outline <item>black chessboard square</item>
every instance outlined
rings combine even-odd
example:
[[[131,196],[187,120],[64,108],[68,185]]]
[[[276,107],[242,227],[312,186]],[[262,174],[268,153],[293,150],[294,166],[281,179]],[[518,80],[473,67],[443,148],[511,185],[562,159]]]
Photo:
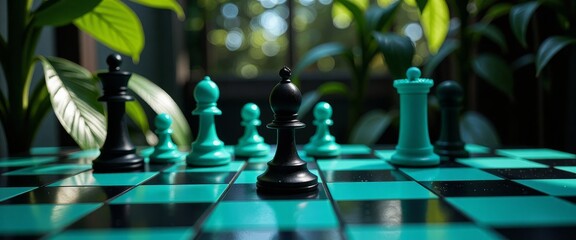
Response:
[[[562,199],[566,200],[572,203],[576,204],[576,197],[574,196],[570,197],[562,197]]]
[[[390,225],[394,225],[418,223],[428,223],[432,224],[437,223],[442,224],[446,223],[465,222],[472,222],[470,219],[442,200],[440,199],[412,199],[410,200],[381,200],[359,201],[336,201],[337,208],[342,218],[346,224],[367,224]]]
[[[482,169],[485,171],[500,177],[507,179],[576,179],[576,174],[554,168],[519,168],[515,169]]]
[[[496,231],[508,239],[536,240],[546,239],[563,240],[572,240],[576,239],[576,224],[571,226],[539,226],[521,227],[499,228],[495,228]]]
[[[438,166],[435,167],[438,168],[468,168],[469,166],[464,165],[460,163],[456,162],[453,160],[451,160],[443,159]]]
[[[208,240],[219,239],[234,240],[257,239],[285,239],[308,240],[336,240],[345,239],[342,235],[340,229],[332,229],[310,230],[300,229],[296,231],[290,231],[282,230],[284,231],[266,230],[246,230],[230,232],[232,231],[212,232],[202,232],[194,239],[201,240]]]
[[[318,191],[308,193],[292,194],[266,194],[258,193],[257,190],[256,184],[232,184],[229,188],[223,200],[224,201],[248,201],[271,200],[288,200],[311,199],[327,199],[326,191],[320,182],[318,186]]]
[[[439,196],[450,197],[487,196],[516,196],[539,195],[546,195],[542,193],[518,183],[507,180],[485,180],[481,181],[447,181],[425,182],[419,182]]]
[[[144,183],[144,185],[156,185],[179,184],[226,184],[230,183],[234,176],[235,172],[161,172],[149,180]]]
[[[212,203],[173,203],[169,204],[106,204],[69,226],[68,229],[75,229],[98,228],[102,229],[113,228],[144,228],[151,229],[157,227],[185,227],[194,226],[198,220],[210,206]]]
[[[347,171],[333,171],[322,171],[324,178],[326,182],[371,182],[394,181],[410,181],[410,178],[400,171],[396,170],[369,170]]]
[[[0,187],[28,187],[33,186],[38,187],[47,185],[66,178],[72,175],[57,174],[55,175],[12,175],[6,176],[4,175],[0,177]]]
[[[1,204],[64,204],[87,203],[101,203],[113,198],[128,190],[131,187],[127,186],[76,186],[72,187],[42,187],[6,200],[0,203]]]

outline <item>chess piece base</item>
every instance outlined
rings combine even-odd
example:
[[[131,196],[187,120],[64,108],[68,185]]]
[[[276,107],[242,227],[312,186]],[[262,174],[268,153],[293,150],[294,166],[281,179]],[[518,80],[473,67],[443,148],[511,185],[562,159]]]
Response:
[[[206,152],[198,151],[193,151],[187,156],[186,161],[188,165],[193,166],[215,166],[228,164],[231,160],[231,154],[224,149],[217,149],[215,150]]]
[[[102,153],[97,159],[93,161],[93,166],[94,172],[109,172],[132,171],[136,171],[141,169],[144,167],[144,163],[143,158],[136,154],[134,150],[132,150],[127,152],[123,151]]]
[[[270,152],[270,147],[268,144],[262,143],[254,143],[256,144],[238,145],[234,148],[234,153],[236,156],[243,157],[262,157],[267,156]]]
[[[397,146],[395,153],[391,157],[390,162],[396,165],[405,166],[423,167],[439,165],[440,161],[440,157],[433,152],[433,148],[429,147],[416,149],[398,148]]]
[[[434,149],[434,153],[435,153],[443,157],[447,157],[451,159],[456,158],[468,158],[469,156],[469,152],[465,150],[465,146],[463,142],[455,144],[449,142],[437,141],[435,144]]]
[[[332,142],[333,143],[328,143],[324,144],[317,146],[319,145],[308,144],[304,146],[304,150],[308,156],[317,157],[338,157],[340,154],[340,145]]]
[[[170,163],[179,162],[184,160],[185,154],[181,152],[177,151],[170,151],[158,154],[154,154],[149,157],[150,161],[150,163]]]
[[[268,167],[265,172],[257,177],[257,190],[261,193],[270,193],[293,194],[317,191],[318,183],[318,177],[310,172],[307,168],[307,163],[296,156],[292,156],[290,160],[278,164],[273,160],[267,163]]]

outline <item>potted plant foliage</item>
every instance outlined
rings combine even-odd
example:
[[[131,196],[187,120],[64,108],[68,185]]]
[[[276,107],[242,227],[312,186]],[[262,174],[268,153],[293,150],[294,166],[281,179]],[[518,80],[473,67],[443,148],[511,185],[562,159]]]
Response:
[[[144,37],[142,25],[137,15],[124,3],[118,0],[49,0],[45,1],[23,0],[7,1],[8,31],[7,36],[0,36],[0,61],[6,80],[7,92],[0,91],[0,119],[6,135],[9,154],[14,155],[28,152],[42,120],[50,110],[54,112],[60,123],[82,149],[97,148],[102,145],[106,135],[105,112],[103,106],[97,99],[100,94],[98,79],[86,69],[68,60],[56,57],[36,55],[36,48],[41,31],[48,26],[74,25],[111,49],[129,56],[137,62],[144,45]],[[156,112],[165,112],[173,116],[174,122],[174,139],[180,146],[190,142],[190,130],[182,113],[170,96],[155,84],[141,76],[134,74],[128,87]],[[132,2],[155,8],[174,10],[180,19],[184,18],[183,10],[176,0],[130,0]],[[147,119],[141,105],[136,101],[127,105],[127,113],[144,132],[149,132]],[[33,86],[32,80],[34,68],[37,63],[42,65],[44,80]]]

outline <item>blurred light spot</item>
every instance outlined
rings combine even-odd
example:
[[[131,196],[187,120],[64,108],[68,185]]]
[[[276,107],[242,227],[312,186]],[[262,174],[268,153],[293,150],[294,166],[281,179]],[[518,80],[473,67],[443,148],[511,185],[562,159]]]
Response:
[[[225,43],[226,47],[228,50],[233,51],[238,50],[242,45],[244,36],[242,32],[237,30],[233,30],[228,33],[226,37],[226,41]]]
[[[255,1],[250,1],[248,6],[248,10],[249,16],[256,16],[260,14],[264,11],[264,7],[263,9],[262,5]]]
[[[250,43],[252,47],[256,48],[260,48],[262,45],[266,40],[263,36],[262,31],[253,31],[250,35]]]
[[[319,0],[320,3],[324,5],[330,5],[332,2],[332,0]]]
[[[200,17],[193,17],[188,21],[188,25],[187,30],[194,31],[200,31],[204,26],[204,20]]]
[[[333,70],[333,69],[335,65],[335,61],[333,57],[326,57],[321,59],[317,62],[317,66],[320,71],[327,72]]]
[[[338,15],[333,17],[333,24],[336,28],[343,29],[347,28],[350,26],[352,19],[350,16],[346,15]]]
[[[286,0],[259,0],[261,5],[265,8],[267,8],[269,9],[281,4],[285,3]]]
[[[286,32],[288,27],[286,21],[277,14],[276,12],[272,11],[266,11],[261,15],[260,16],[260,24],[266,31],[268,33],[276,37],[280,36]]]
[[[297,31],[304,31],[310,23],[311,24],[316,18],[317,14],[314,10],[313,8],[308,8],[298,7],[295,12],[293,21],[294,27]]]
[[[264,54],[265,55],[269,57],[275,56],[279,53],[280,49],[280,47],[276,42],[270,41],[266,41],[262,46],[262,51]]]
[[[280,5],[275,8],[274,9],[273,11],[277,13],[281,18],[286,19],[289,17],[290,11],[286,5]]]
[[[235,4],[231,3],[227,3],[222,6],[221,11],[222,15],[226,18],[236,18],[238,15],[239,10],[237,6]]]
[[[244,64],[240,69],[240,75],[245,78],[250,78],[248,79],[255,78],[257,75],[258,77],[258,69],[255,65],[251,64]]]
[[[209,42],[213,44],[214,45],[224,45],[227,37],[227,33],[226,31],[221,29],[216,29],[218,30],[213,30],[209,32],[208,37]]]
[[[300,4],[304,6],[309,6],[313,4],[314,2],[314,0],[299,0]]]
[[[416,23],[409,23],[404,29],[404,34],[410,38],[413,42],[415,42],[421,39],[423,35],[423,33],[422,29],[420,25]]]
[[[420,66],[423,62],[423,57],[420,55],[417,54],[415,55],[414,56],[412,63],[413,66]]]

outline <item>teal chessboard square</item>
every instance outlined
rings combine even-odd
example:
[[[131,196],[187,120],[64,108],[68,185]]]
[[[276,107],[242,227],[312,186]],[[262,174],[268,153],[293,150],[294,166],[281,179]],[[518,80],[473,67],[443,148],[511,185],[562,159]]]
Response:
[[[462,164],[477,168],[486,169],[513,168],[547,168],[548,166],[546,165],[522,159],[503,157],[473,157],[475,158],[461,159],[457,159],[456,161]]]
[[[551,196],[513,196],[509,197],[462,197],[448,198],[446,200],[480,224],[502,227],[539,226],[546,226],[570,224],[576,224],[576,205]]]
[[[470,168],[401,168],[401,171],[413,178],[417,181],[458,181],[481,180],[500,180],[501,178],[491,174],[478,169]]]
[[[37,187],[0,187],[0,201],[2,201],[18,195],[32,190],[36,188]]]
[[[340,201],[345,200],[363,200],[406,199],[426,199],[437,198],[437,196],[416,182],[402,181],[398,181],[394,182],[342,182],[326,183],[334,200]]]
[[[5,234],[15,235],[20,234],[39,234],[46,233],[61,229],[91,212],[103,204],[44,204],[22,205],[0,205],[0,235]]]
[[[329,200],[276,200],[274,201],[232,201],[220,202],[206,221],[202,229],[209,231],[222,231],[233,230],[268,229],[288,230],[301,229],[315,229],[338,228],[339,224],[335,212]]]
[[[48,186],[131,186],[138,185],[158,174],[157,172],[147,172],[125,173],[92,173],[91,171],[87,171],[73,176],[51,184]]]
[[[502,149],[496,150],[496,153],[500,155],[516,158],[531,159],[565,159],[576,158],[576,155],[569,153],[564,152],[550,149],[540,148],[542,149]]]
[[[190,239],[194,236],[195,232],[192,228],[182,228],[154,228],[153,230],[149,229],[102,229],[80,230],[69,230],[50,237],[51,240],[75,240],[79,239],[86,240],[98,240],[102,239],[113,240],[121,240],[132,239],[145,240],[168,239]]]
[[[229,184],[192,184],[190,185],[140,185],[115,199],[110,203],[115,204],[147,203],[180,203],[203,202],[216,202]]]
[[[407,224],[399,226],[358,225],[351,225],[347,227],[346,232],[347,235],[350,240],[374,240],[389,239],[402,240],[425,239],[459,240],[463,239],[470,240],[491,240],[502,239],[495,233],[472,224]]]
[[[334,160],[318,160],[317,163],[319,168],[324,171],[352,170],[390,170],[395,168],[387,162],[381,159],[336,159]]]
[[[219,166],[201,167],[193,167],[187,166],[186,162],[182,162],[175,165],[163,171],[166,172],[237,172],[241,170],[245,164],[245,161],[231,161],[230,163],[223,165]]]
[[[55,164],[51,165],[45,165],[30,167],[13,171],[3,174],[4,175],[34,175],[55,174],[66,174],[73,175],[87,170],[92,169],[92,165],[84,164]]]

